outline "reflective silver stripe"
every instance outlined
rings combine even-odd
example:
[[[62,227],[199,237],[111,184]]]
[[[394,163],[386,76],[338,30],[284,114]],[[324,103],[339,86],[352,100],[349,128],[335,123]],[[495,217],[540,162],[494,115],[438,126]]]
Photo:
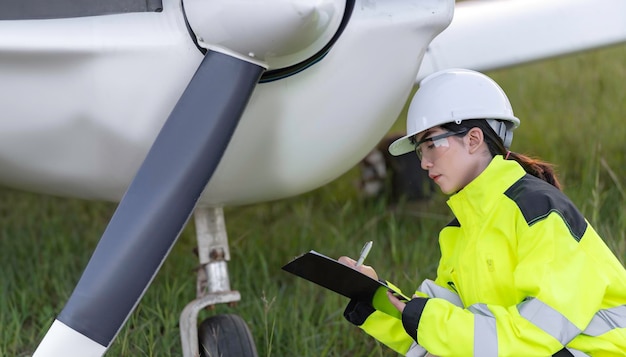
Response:
[[[495,317],[485,304],[474,304],[467,309],[474,314],[474,356],[487,357],[498,357],[498,342]]]
[[[598,336],[608,332],[613,329],[620,328],[626,328],[626,305],[622,305],[614,308],[600,310],[596,313],[587,327],[583,332],[584,334],[592,336]]]
[[[427,351],[421,346],[414,342],[413,343],[408,350],[405,355],[407,357],[424,357],[427,353]]]
[[[422,284],[418,287],[417,291],[424,293],[430,297],[441,298],[459,307],[464,307],[464,306],[459,296],[455,293],[449,290],[438,285],[432,280],[427,279],[422,282]]]
[[[567,348],[568,351],[575,357],[591,357],[585,353],[575,349],[571,348]]]
[[[517,305],[520,315],[559,341],[564,346],[582,332],[579,329],[559,312],[536,298],[530,298]]]

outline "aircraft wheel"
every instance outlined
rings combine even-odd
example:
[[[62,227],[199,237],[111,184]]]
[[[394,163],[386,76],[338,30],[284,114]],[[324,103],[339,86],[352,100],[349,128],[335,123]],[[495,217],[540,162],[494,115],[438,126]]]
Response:
[[[244,320],[237,315],[231,314],[222,314],[205,319],[200,325],[198,331],[200,355],[204,357],[258,357],[254,341],[250,332]]]

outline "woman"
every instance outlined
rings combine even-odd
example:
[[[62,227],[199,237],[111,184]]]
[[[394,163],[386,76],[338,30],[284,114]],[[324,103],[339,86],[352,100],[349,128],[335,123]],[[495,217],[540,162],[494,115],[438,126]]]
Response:
[[[390,144],[389,151],[394,155],[416,152],[429,176],[449,198],[448,203],[456,218],[440,231],[441,258],[435,281],[425,280],[410,301],[401,301],[391,291],[387,295],[388,301],[351,301],[344,314],[348,320],[399,353],[409,356],[422,356],[428,353],[440,356],[626,356],[626,270],[572,203],[560,190],[560,185],[550,165],[509,151],[513,131],[519,124],[503,91],[495,82],[483,74],[468,70],[452,69],[434,73],[423,80],[410,105],[407,121],[407,135]],[[359,266],[359,270],[377,279],[376,272],[369,266]],[[342,256],[339,261],[354,266],[354,260]],[[393,305],[399,313],[391,313],[384,303]]]

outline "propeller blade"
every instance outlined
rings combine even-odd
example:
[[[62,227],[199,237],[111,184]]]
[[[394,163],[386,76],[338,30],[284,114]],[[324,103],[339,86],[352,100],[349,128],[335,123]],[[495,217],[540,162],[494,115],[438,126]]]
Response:
[[[135,177],[118,206],[72,295],[33,356],[95,356],[104,354],[134,309],[165,259],[191,214],[202,192],[218,165],[259,78],[265,69],[258,65],[218,52],[208,51],[200,65],[160,132]]]

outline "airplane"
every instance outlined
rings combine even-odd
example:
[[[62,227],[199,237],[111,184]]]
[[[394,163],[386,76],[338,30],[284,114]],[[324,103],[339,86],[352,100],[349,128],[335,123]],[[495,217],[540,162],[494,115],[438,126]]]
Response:
[[[626,42],[626,4],[620,0],[500,0],[455,2],[451,0],[325,0],[311,1],[159,0],[73,1],[16,0],[0,2],[0,184],[29,191],[119,203],[75,290],[39,345],[33,356],[103,356],[140,300],[188,220],[193,217],[197,231],[200,264],[206,268],[198,277],[199,297],[184,308],[180,319],[183,356],[200,356],[197,314],[205,306],[241,300],[240,294],[230,288],[227,266],[230,257],[223,208],[284,198],[307,192],[330,182],[357,164],[383,137],[395,121],[418,80],[438,69],[457,67],[485,70]],[[230,356],[225,341],[216,340],[211,348]],[[243,337],[249,333],[243,321],[233,322]],[[248,345],[245,355],[256,355],[246,338],[239,345]]]

